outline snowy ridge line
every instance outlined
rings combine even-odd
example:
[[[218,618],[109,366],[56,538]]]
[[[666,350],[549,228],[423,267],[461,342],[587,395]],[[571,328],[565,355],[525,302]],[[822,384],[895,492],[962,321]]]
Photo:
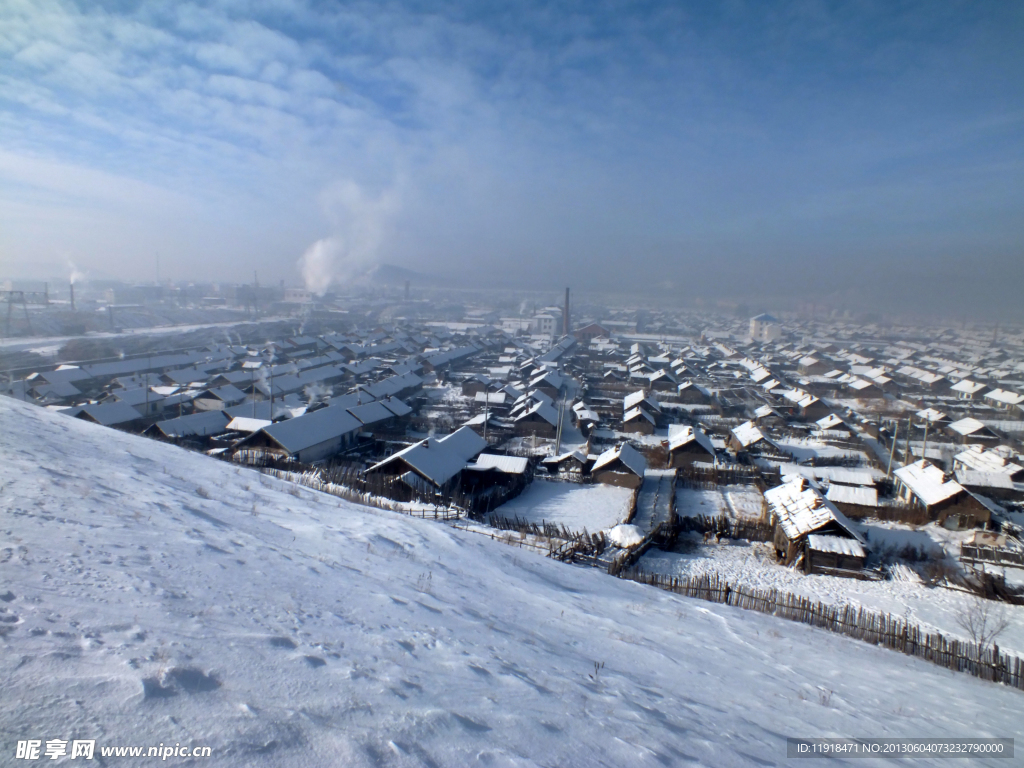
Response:
[[[982,646],[974,642],[953,640],[938,632],[926,633],[918,625],[905,622],[891,615],[866,610],[862,607],[829,605],[777,589],[761,590],[725,582],[716,575],[703,575],[695,577],[671,577],[636,569],[619,572],[619,577],[685,596],[759,612],[823,629],[931,662],[939,666],[1024,690],[1024,662],[1021,658],[1000,652],[998,645]]]
[[[270,468],[261,468],[260,472],[288,482],[294,483],[359,504],[397,512],[419,518],[446,521],[460,519],[466,515],[460,508],[431,509],[416,509],[411,506],[406,506],[401,503],[381,498],[369,493],[360,492],[346,486],[324,481],[317,471],[295,472]]]

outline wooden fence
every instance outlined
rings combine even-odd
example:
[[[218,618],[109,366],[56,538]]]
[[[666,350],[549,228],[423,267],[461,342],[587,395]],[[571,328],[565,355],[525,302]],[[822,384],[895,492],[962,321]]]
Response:
[[[849,606],[828,605],[775,589],[763,590],[728,583],[713,575],[691,577],[673,577],[636,570],[624,570],[617,576],[686,596],[755,611],[821,628],[929,661],[937,665],[1024,690],[1024,662],[1019,658],[1001,652],[996,645],[980,647],[977,643],[950,639],[940,633],[926,633],[919,626],[910,624],[892,616]]]
[[[359,491],[347,486],[333,483],[324,480],[319,472],[315,471],[296,472],[266,467],[261,469],[263,473],[284,480],[308,487],[321,492],[340,497],[358,504],[400,512],[414,517],[444,521],[456,520],[465,516],[465,510],[452,506],[444,506],[436,505],[430,508],[417,509],[403,506],[400,502],[376,496],[370,493]]]
[[[981,563],[1024,567],[1024,552],[1010,549],[977,545],[970,545],[965,543],[961,545],[960,561],[972,564]]]
[[[725,515],[700,515],[692,517],[682,517],[678,519],[677,526],[680,533],[693,532],[713,535],[717,538],[742,539],[761,542],[772,541],[774,532],[772,526],[768,523],[761,520],[738,519],[729,517]]]
[[[779,470],[773,471],[756,466],[735,464],[725,465],[698,464],[679,468],[677,474],[677,486],[687,488],[711,489],[723,485],[745,484],[758,486],[762,489],[780,484]]]

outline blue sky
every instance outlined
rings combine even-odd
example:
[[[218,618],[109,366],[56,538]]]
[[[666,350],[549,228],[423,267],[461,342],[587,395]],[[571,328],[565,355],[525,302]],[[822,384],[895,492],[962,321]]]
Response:
[[[585,288],[653,287],[685,296],[876,292],[888,276],[917,280],[923,291],[970,292],[971,301],[989,302],[993,274],[997,302],[1013,301],[1006,277],[1023,286],[1024,4],[999,2],[582,2],[550,3],[229,1],[209,3],[4,1],[0,18],[0,273],[60,275],[70,260],[86,273],[152,280],[157,252],[164,276],[243,280],[256,267],[266,279],[327,284],[375,262],[389,262],[466,281],[532,287],[570,282]]]

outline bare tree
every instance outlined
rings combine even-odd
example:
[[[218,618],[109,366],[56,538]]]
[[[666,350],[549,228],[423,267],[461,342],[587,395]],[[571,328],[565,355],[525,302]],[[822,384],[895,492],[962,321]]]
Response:
[[[980,648],[984,649],[993,644],[996,639],[1009,625],[1009,618],[1004,604],[975,595],[956,611],[955,618],[956,622],[971,638]]]

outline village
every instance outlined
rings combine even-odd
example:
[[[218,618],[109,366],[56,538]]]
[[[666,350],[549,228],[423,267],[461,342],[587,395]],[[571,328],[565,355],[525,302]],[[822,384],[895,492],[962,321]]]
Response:
[[[160,335],[145,336],[152,348],[102,360],[68,360],[20,370],[3,385],[5,394],[75,418],[159,440],[373,507],[435,520],[556,559],[662,585],[727,583],[906,615],[928,627],[963,637],[957,622],[968,594],[1010,605],[1024,605],[1024,334],[996,329],[929,329],[858,323],[845,318],[750,316],[712,312],[575,306],[568,288],[558,299],[511,317],[485,303],[437,312],[378,311],[312,312],[308,304],[290,318],[267,318],[248,337],[211,328],[208,343],[174,348]],[[1017,608],[1003,644],[1024,652],[1024,620]]]

